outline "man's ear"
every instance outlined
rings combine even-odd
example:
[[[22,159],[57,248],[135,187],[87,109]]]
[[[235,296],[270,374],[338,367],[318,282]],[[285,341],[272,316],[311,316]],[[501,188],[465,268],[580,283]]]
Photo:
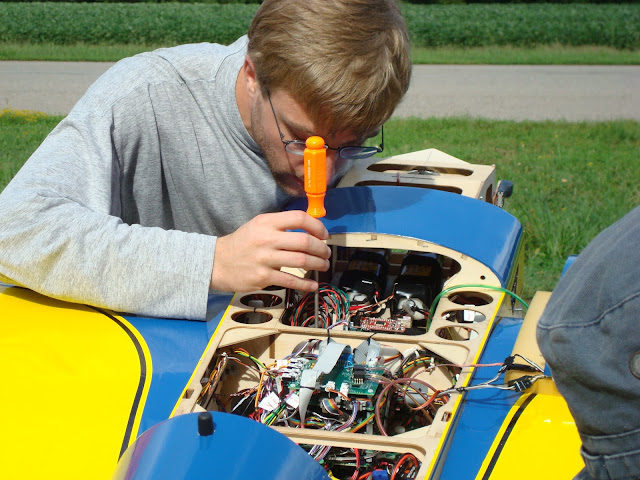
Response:
[[[245,80],[245,86],[248,97],[253,100],[260,90],[260,87],[258,82],[257,77],[255,66],[252,60],[249,55],[246,55],[244,63],[242,68],[243,68]]]

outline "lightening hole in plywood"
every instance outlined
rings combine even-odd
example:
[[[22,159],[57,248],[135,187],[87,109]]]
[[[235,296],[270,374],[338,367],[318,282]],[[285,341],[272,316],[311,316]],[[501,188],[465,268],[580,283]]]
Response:
[[[269,321],[273,318],[270,314],[263,312],[245,311],[237,312],[232,315],[233,320],[239,323],[248,324],[258,324],[265,323]]]
[[[262,290],[267,291],[271,291],[284,290],[285,288],[285,287],[277,285],[271,285],[266,287]]]
[[[367,169],[371,171],[394,173],[401,173],[421,175],[434,175],[447,174],[454,175],[469,176],[473,173],[471,170],[458,168],[437,166],[413,165],[388,163],[384,162],[380,162],[368,166]]]
[[[450,294],[447,298],[452,302],[461,305],[465,306],[469,305],[476,306],[481,306],[490,304],[494,300],[491,296],[482,293],[470,291],[463,291],[461,292],[457,292]]]
[[[446,320],[451,322],[472,324],[473,323],[480,323],[486,320],[486,316],[479,312],[473,310],[463,309],[465,310],[459,309],[461,310],[453,310],[447,311],[441,316]]]
[[[369,180],[358,182],[354,186],[383,186],[387,185],[398,186],[405,186],[410,187],[427,188],[437,190],[445,191],[458,194],[462,194],[462,188],[456,187],[449,185],[442,185],[430,184],[415,182],[407,182],[398,180],[391,181]]]
[[[255,308],[264,308],[273,307],[278,305],[282,302],[282,298],[273,294],[269,294],[256,293],[252,294],[246,295],[239,300],[244,305]]]
[[[473,339],[477,337],[478,333],[474,330],[469,328],[463,327],[443,327],[436,330],[436,335],[444,339],[456,341],[468,341]]]

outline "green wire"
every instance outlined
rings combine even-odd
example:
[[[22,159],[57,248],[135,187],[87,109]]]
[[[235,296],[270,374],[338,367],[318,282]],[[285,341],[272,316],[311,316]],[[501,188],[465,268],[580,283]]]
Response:
[[[497,287],[488,285],[472,284],[464,284],[450,287],[440,292],[436,297],[433,302],[429,311],[428,319],[427,330],[428,331],[430,327],[436,307],[441,298],[448,293],[453,290],[461,288],[480,288],[498,291],[505,293],[510,295],[516,299],[528,310],[529,306],[523,299],[513,292],[501,287]]]
[[[266,417],[265,422],[266,425],[272,425],[273,423],[278,417],[283,410],[284,410],[285,406],[286,405],[282,404],[276,410],[272,412]]]
[[[371,421],[375,415],[376,414],[371,414],[371,415],[357,425],[350,429],[349,432],[353,432],[353,431],[357,430]]]
[[[335,305],[335,314],[340,318],[346,317],[349,311],[350,303],[347,294],[342,290],[332,285],[325,283],[321,283],[319,287],[319,292],[320,298],[324,306],[322,310],[326,310],[327,319],[330,315],[330,311],[328,307],[329,302]],[[313,307],[314,294],[311,291],[303,296],[295,310],[291,321],[293,325],[297,325],[299,320],[306,314],[310,314],[309,310]]]
[[[250,354],[246,354],[246,353],[240,351],[234,350],[234,354],[242,356],[251,360],[256,364],[263,369],[266,369],[266,366],[259,360]]]

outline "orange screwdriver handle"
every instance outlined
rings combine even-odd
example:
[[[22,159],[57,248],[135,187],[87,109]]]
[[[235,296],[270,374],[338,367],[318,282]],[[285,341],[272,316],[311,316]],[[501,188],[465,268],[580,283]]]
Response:
[[[318,136],[311,136],[306,141],[306,147],[304,151],[304,180],[305,190],[308,200],[308,208],[307,213],[316,218],[324,217],[326,213],[324,205],[324,199],[326,191],[326,152],[324,139]]]

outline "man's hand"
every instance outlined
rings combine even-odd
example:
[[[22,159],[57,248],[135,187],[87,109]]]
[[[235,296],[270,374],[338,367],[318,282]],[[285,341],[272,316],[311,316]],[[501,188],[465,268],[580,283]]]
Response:
[[[327,271],[330,265],[329,261],[331,250],[324,241],[329,235],[322,222],[301,211],[288,211],[259,215],[231,234],[217,239],[210,288],[223,291],[243,292],[257,290],[273,285],[305,291],[315,291],[318,287],[317,282],[311,279],[302,278],[280,271],[281,267],[299,268],[310,270]],[[299,229],[304,232],[290,232]]]

